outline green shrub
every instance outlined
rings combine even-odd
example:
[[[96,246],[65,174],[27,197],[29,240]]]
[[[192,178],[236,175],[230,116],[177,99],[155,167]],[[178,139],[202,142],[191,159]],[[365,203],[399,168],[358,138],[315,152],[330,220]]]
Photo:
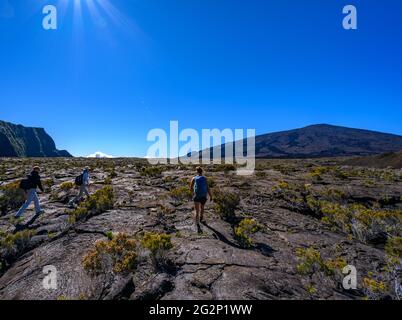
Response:
[[[251,238],[251,235],[261,230],[261,226],[253,219],[250,219],[246,218],[248,219],[243,219],[235,229],[235,235],[239,242],[241,246],[245,247],[246,248],[250,248],[253,244],[253,242]]]
[[[14,210],[20,207],[25,201],[25,192],[21,189],[19,187],[19,182],[14,182],[0,187],[0,211],[3,215],[4,214],[9,210]]]
[[[69,181],[67,182],[63,182],[60,186],[59,188],[63,191],[67,191],[72,189],[76,186],[75,185],[73,182]]]
[[[157,233],[147,232],[143,237],[141,241],[142,247],[150,251],[152,259],[156,267],[163,267],[166,263],[166,255],[169,250],[173,248],[173,245],[171,241],[171,236],[163,233]]]
[[[106,231],[106,235],[108,239],[109,240],[113,240],[114,236],[113,232],[112,231],[108,231],[107,233]]]
[[[314,273],[319,271],[323,272],[327,276],[334,276],[336,271],[342,271],[347,264],[347,262],[342,258],[331,259],[327,260],[323,259],[320,252],[312,247],[306,249],[300,248],[296,250],[296,255],[301,262],[297,265],[296,269],[299,274],[306,275],[310,275]]]
[[[112,179],[110,177],[106,177],[104,180],[104,185],[112,185]]]
[[[369,208],[360,204],[352,204],[335,202],[324,200],[318,200],[310,195],[306,197],[306,205],[318,216],[322,216],[322,221],[330,226],[335,230],[338,229],[356,237],[360,240],[364,242],[379,233],[384,232],[397,236],[401,227],[402,217],[402,210],[396,209]],[[331,197],[339,200],[345,196],[342,192],[330,191],[330,194],[326,194],[327,198]]]
[[[322,177],[322,175],[329,173],[332,169],[333,168],[327,167],[314,167],[310,172],[308,176],[313,179],[320,181],[323,180]]]
[[[124,233],[120,233],[105,241],[99,241],[95,243],[95,247],[85,255],[82,261],[83,269],[93,276],[112,271],[117,274],[132,272],[136,269],[137,253],[137,244],[135,239]]]
[[[1,260],[3,260],[2,264],[4,264],[4,260],[10,258],[15,257],[21,254],[29,244],[31,239],[36,233],[35,231],[31,230],[24,230],[11,234],[13,233],[3,234],[5,233],[0,234],[0,256]]]
[[[192,197],[192,192],[188,186],[184,186],[182,187],[176,188],[170,191],[170,196],[175,199],[175,200],[180,201],[190,200]]]
[[[208,186],[210,189],[214,188],[217,184],[215,180],[211,177],[207,177],[207,180]]]
[[[46,179],[44,180],[43,180],[42,184],[45,190],[50,190],[51,188],[54,184],[54,180],[52,179]]]
[[[149,232],[144,235],[144,236],[141,242],[142,247],[149,250],[153,256],[155,256],[162,251],[166,251],[172,249],[173,247],[172,243],[171,242],[171,236],[163,233],[153,233]]]
[[[223,219],[227,221],[232,221],[235,217],[235,212],[238,207],[240,203],[240,198],[238,194],[228,192],[218,191],[214,194],[214,201],[216,206],[216,210],[222,219]]]
[[[386,253],[391,257],[399,260],[402,259],[402,237],[394,237],[389,239],[388,240],[385,247],[385,249]]]
[[[330,188],[322,192],[322,196],[327,199],[333,201],[343,201],[347,199],[348,197],[348,195],[342,190],[337,189],[333,188]]]
[[[93,194],[86,200],[79,205],[78,208],[70,212],[70,222],[75,222],[97,214],[99,214],[111,209],[113,209],[114,205],[114,192],[112,186],[107,186],[97,191]]]
[[[114,168],[112,168],[109,173],[108,177],[111,179],[113,179],[117,177],[118,176]]]
[[[141,171],[141,175],[144,176],[152,177],[156,177],[161,175],[163,171],[163,167],[159,166],[151,166],[149,167],[142,167]]]
[[[311,247],[310,248],[304,249],[300,248],[296,250],[296,255],[301,261],[301,263],[297,265],[296,269],[298,273],[304,275],[308,275],[313,273],[317,270],[320,270],[322,265],[323,265],[323,260],[319,251]]]
[[[363,279],[363,285],[364,291],[366,295],[366,299],[371,300],[380,300],[383,298],[387,291],[387,287],[386,283],[382,281],[378,281],[372,278],[368,277],[367,277]]]
[[[272,191],[275,192],[282,192],[286,190],[289,190],[290,188],[290,186],[288,182],[284,181],[279,181],[276,185],[272,187]]]

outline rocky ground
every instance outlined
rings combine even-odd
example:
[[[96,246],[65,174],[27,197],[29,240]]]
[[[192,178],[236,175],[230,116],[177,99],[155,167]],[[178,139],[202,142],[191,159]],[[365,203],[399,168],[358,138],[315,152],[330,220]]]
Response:
[[[192,205],[186,188],[194,172],[194,166],[164,166],[152,167],[142,160],[112,159],[2,159],[0,163],[0,255],[0,299],[284,299],[397,299],[399,294],[402,205],[402,172],[394,169],[374,169],[343,166],[344,159],[298,160],[262,160],[258,162],[256,174],[250,177],[237,176],[232,166],[206,166],[206,174],[210,179],[217,202],[207,202],[205,222],[199,231],[193,226]],[[124,234],[136,243],[135,264],[118,271],[105,264],[95,273],[85,266],[84,259],[94,250],[96,242],[110,243],[117,234]],[[74,210],[65,205],[78,192],[69,184],[86,164],[92,168],[91,193],[110,185],[113,191],[113,207],[103,206],[77,219],[72,219]],[[42,178],[46,187],[40,197],[45,213],[34,221],[29,222],[34,213],[32,208],[26,212],[25,221],[17,221],[12,217],[21,200],[15,185],[34,163],[43,167]],[[153,256],[141,243],[146,233],[167,235],[172,245],[160,250]],[[357,268],[357,290],[345,290],[342,285],[342,268],[351,264]],[[42,282],[45,276],[42,269],[49,264],[57,268],[57,289],[44,289]],[[24,230],[16,228],[17,223],[29,223]],[[249,230],[242,220],[256,227]],[[126,256],[134,249],[124,248]]]

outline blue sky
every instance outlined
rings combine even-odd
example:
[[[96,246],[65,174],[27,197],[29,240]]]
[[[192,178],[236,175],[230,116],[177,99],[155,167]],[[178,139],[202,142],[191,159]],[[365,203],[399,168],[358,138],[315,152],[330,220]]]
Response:
[[[60,147],[76,155],[85,155],[98,151],[121,156],[144,156],[150,144],[146,139],[148,131],[154,128],[169,128],[169,120],[178,120],[181,128],[256,128],[257,134],[295,128],[317,123],[328,123],[402,134],[402,21],[402,2],[398,0],[353,0],[347,1],[329,0],[54,0],[0,0],[0,119],[30,126],[45,127]],[[42,9],[45,4],[56,4],[58,9],[58,31],[45,31],[42,27]],[[342,7],[352,3],[358,8],[358,31],[347,31],[342,28]]]

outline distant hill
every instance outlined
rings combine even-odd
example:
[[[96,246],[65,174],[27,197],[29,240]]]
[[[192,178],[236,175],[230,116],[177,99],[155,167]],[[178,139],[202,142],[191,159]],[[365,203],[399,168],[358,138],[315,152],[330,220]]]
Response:
[[[43,128],[37,128],[25,127],[21,125],[17,125],[0,120],[0,157],[72,157],[71,154],[64,150],[58,150],[52,138],[47,134]]]
[[[391,134],[367,130],[350,128],[325,124],[320,124],[308,126],[303,128],[261,135],[256,137],[256,158],[305,158],[328,157],[353,156],[366,156],[402,150],[402,136]]]
[[[396,153],[392,152],[374,156],[362,157],[355,158],[347,160],[345,164],[353,166],[371,167],[376,168],[384,168],[391,167],[397,169],[402,168],[402,151]]]

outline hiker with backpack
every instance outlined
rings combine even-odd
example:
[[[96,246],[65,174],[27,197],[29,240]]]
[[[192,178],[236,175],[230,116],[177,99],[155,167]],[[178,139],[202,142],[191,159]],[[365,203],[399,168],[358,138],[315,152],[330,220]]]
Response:
[[[193,194],[193,197],[195,209],[195,214],[194,218],[195,224],[198,228],[200,222],[204,222],[204,211],[205,205],[207,201],[207,196],[209,195],[211,201],[213,200],[211,192],[208,183],[207,178],[203,174],[203,170],[200,166],[196,168],[197,174],[191,181],[190,189]]]
[[[26,200],[19,210],[15,216],[15,218],[20,218],[24,213],[31,203],[31,202],[35,202],[34,203],[36,214],[34,215],[38,216],[44,212],[41,208],[39,200],[37,193],[37,187],[43,192],[44,191],[42,186],[40,174],[40,168],[37,166],[35,166],[32,171],[30,175],[28,175],[26,179],[23,179],[20,183],[20,188],[24,190],[26,196]]]
[[[79,193],[76,197],[69,202],[69,206],[74,209],[74,204],[80,201],[84,195],[85,194],[88,198],[90,195],[88,190],[90,182],[89,171],[89,167],[85,167],[81,175],[77,176],[75,180],[75,184],[80,187]]]

